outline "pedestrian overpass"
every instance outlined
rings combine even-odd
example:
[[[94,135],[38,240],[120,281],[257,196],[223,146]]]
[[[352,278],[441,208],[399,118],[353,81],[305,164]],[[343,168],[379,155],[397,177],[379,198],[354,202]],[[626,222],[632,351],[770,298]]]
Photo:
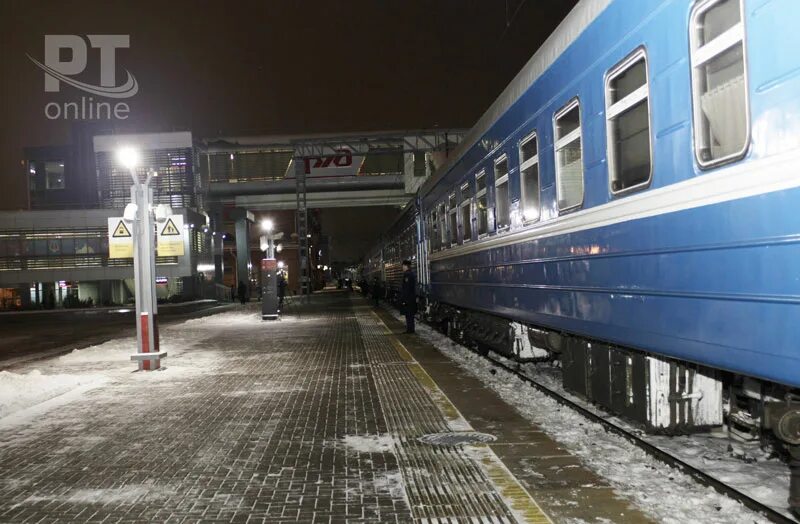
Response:
[[[256,211],[296,209],[296,234],[299,259],[299,276],[303,293],[307,293],[309,279],[308,208],[370,206],[405,206],[429,176],[445,162],[464,136],[465,130],[426,130],[334,135],[217,137],[203,140],[198,150],[200,172],[205,181],[208,208],[217,210],[217,224],[223,208],[233,209],[233,213],[228,213],[236,222],[237,265],[240,274],[248,274],[249,256],[249,225]]]
[[[323,136],[266,136],[222,137],[205,139],[201,147],[201,169],[208,175],[208,197],[213,201],[253,211],[281,209],[297,209],[302,203],[304,191],[306,207],[319,208],[388,205],[405,205],[428,176],[440,165],[460,142],[464,130],[411,131]]]

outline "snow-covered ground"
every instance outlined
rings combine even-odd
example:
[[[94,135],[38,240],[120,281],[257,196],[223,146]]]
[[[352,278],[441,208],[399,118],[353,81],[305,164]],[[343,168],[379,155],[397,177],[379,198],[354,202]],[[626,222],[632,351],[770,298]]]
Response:
[[[770,521],[736,501],[700,484],[687,475],[655,459],[623,438],[606,432],[600,424],[594,423],[532,387],[524,387],[517,377],[494,366],[489,362],[426,325],[418,325],[417,333],[465,369],[472,373],[497,392],[504,400],[518,409],[521,414],[582,459],[585,465],[606,479],[618,491],[659,522],[674,524],[701,523],[765,523]],[[750,464],[728,458],[714,472],[727,471],[721,480],[741,479],[736,485],[754,483],[749,491],[750,496],[768,495],[771,502],[778,502],[782,509],[785,505],[785,467],[776,461],[757,474],[749,472]],[[663,445],[689,462],[705,464],[719,460],[726,454],[727,441],[712,440],[712,445],[705,447],[702,438],[689,445],[688,438],[671,439],[663,437],[653,437],[654,442]],[[551,376],[549,385],[560,389],[557,379]],[[766,471],[779,476],[778,480],[768,477]]]
[[[72,351],[59,357],[40,360],[17,366],[11,371],[0,371],[0,428],[5,428],[19,424],[70,401],[90,390],[129,376],[136,368],[136,364],[129,359],[136,351],[136,337],[126,337],[108,341],[102,344]],[[165,380],[181,375],[201,373],[217,362],[213,352],[203,352],[192,355],[192,366],[185,365],[182,356],[188,348],[208,336],[210,330],[198,330],[197,326],[212,327],[216,325],[229,327],[238,323],[251,324],[259,315],[254,312],[234,311],[190,320],[163,328],[161,332],[161,349],[168,352],[168,357],[162,361],[163,371],[137,374],[136,380]]]

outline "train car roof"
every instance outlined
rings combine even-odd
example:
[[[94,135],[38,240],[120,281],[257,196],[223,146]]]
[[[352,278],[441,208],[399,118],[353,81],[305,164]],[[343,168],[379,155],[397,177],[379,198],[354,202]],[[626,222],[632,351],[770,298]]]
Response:
[[[559,57],[601,13],[613,0],[581,0],[564,19],[476,123],[466,134],[446,163],[422,186],[421,191],[423,195],[429,192],[440,179],[455,166],[469,149],[474,146],[495,123]]]

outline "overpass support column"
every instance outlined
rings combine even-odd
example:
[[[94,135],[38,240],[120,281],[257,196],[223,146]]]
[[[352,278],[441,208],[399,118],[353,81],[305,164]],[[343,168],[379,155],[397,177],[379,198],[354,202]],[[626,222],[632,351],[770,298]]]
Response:
[[[213,233],[212,238],[212,250],[214,262],[214,282],[222,285],[224,277],[224,241],[222,229],[223,220],[221,210],[219,206],[213,206],[211,212],[211,224]]]
[[[295,152],[294,160],[297,204],[296,227],[298,237],[299,273],[299,277],[301,293],[306,300],[310,295],[311,291],[308,239],[308,231],[307,222],[308,218],[307,209],[307,199],[306,184],[305,159]]]
[[[254,222],[254,215],[250,212],[244,209],[237,209],[234,215],[235,221],[236,246],[237,256],[237,287],[239,282],[244,282],[247,287],[249,297],[250,279],[250,268],[251,260],[249,246],[249,234],[250,224]]]

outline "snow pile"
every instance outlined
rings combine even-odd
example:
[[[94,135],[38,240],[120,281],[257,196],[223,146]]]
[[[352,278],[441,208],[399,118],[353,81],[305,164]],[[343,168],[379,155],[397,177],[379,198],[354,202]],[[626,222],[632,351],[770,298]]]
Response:
[[[393,437],[388,434],[379,434],[375,435],[346,435],[340,441],[350,450],[361,453],[377,453],[392,452],[395,446]]]
[[[576,412],[559,404],[553,399],[531,387],[524,387],[517,377],[493,366],[487,361],[427,326],[421,324],[417,330],[418,334],[437,347],[440,351],[495,390],[507,402],[571,452],[580,457],[585,465],[606,479],[621,493],[628,496],[635,504],[658,521],[671,524],[700,523],[767,523],[766,519],[726,496],[720,494],[709,487],[703,487],[687,475],[656,460],[634,445],[622,438],[606,432],[600,424],[591,422]]]
[[[36,369],[24,374],[18,374],[0,370],[0,419],[19,411],[41,403],[68,392],[78,387],[98,382],[102,378],[95,375],[43,375],[40,370]]]
[[[119,488],[93,489],[74,489],[62,495],[46,496],[30,496],[22,502],[12,507],[16,507],[26,504],[55,501],[64,503],[79,504],[132,504],[144,501],[164,499],[175,493],[173,490],[153,485],[126,485],[125,487]]]
[[[130,362],[130,355],[137,351],[135,338],[126,338],[113,340],[96,346],[92,346],[80,349],[75,349],[68,353],[59,357],[58,360],[65,363],[72,364],[96,362],[118,362],[122,361],[126,362]]]
[[[373,487],[377,493],[387,493],[391,497],[397,499],[404,499],[410,508],[405,489],[405,485],[401,473],[398,471],[392,471],[390,472],[382,473],[375,476],[373,482]]]

